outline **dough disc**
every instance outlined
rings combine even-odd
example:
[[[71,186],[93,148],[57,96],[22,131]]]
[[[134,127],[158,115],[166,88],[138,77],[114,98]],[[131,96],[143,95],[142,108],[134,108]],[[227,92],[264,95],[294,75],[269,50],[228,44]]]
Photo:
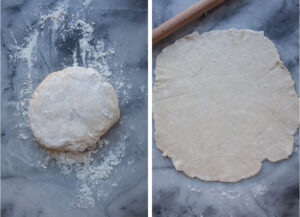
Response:
[[[46,148],[64,151],[83,151],[87,148],[96,144],[102,135],[106,133],[111,126],[119,119],[120,114],[117,96],[113,88],[109,83],[105,82],[103,78],[98,72],[91,68],[71,67],[63,70],[49,74],[37,88],[34,93],[30,103],[29,114],[30,126],[33,133],[38,142]]]
[[[194,33],[179,40],[172,45],[164,49],[157,59],[155,73],[156,77],[153,92],[153,109],[155,124],[155,139],[157,147],[162,151],[164,156],[170,157],[176,169],[185,173],[186,175],[208,181],[215,181],[234,182],[257,174],[261,169],[262,161],[266,159],[273,162],[288,158],[293,150],[294,136],[298,127],[298,98],[294,89],[294,84],[289,72],[281,62],[277,51],[272,42],[261,32],[231,29],[224,31],[213,31],[202,34]]]

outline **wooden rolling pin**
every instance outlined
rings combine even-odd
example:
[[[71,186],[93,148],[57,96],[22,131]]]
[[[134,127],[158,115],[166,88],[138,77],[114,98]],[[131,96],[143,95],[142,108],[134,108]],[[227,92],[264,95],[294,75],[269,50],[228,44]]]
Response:
[[[166,22],[161,25],[153,30],[152,33],[152,43],[153,45],[185,25],[195,19],[202,15],[216,6],[225,0],[200,0],[200,1],[189,8],[185,10]]]

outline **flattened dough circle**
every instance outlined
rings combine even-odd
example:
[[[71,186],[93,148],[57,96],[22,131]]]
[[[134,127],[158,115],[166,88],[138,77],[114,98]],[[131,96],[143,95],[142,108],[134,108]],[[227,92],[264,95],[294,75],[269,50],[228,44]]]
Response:
[[[33,133],[38,142],[46,148],[65,151],[83,151],[87,148],[96,144],[102,135],[106,133],[111,126],[119,119],[120,114],[117,96],[113,88],[109,83],[105,82],[102,76],[95,70],[91,68],[71,67],[63,70],[49,74],[36,89],[30,103],[29,114],[30,126]]]
[[[297,130],[299,121],[299,101],[294,88],[294,84],[289,72],[281,62],[277,51],[273,43],[260,32],[230,29],[225,31],[213,31],[202,34],[194,33],[178,40],[172,45],[164,49],[162,53],[156,59],[155,84],[153,90],[153,111],[155,123],[155,139],[157,147],[162,151],[164,156],[170,157],[176,169],[185,173],[186,175],[208,181],[215,181],[234,182],[257,174],[261,169],[262,161],[266,159],[273,162],[288,158],[292,153],[294,140],[293,136]]]

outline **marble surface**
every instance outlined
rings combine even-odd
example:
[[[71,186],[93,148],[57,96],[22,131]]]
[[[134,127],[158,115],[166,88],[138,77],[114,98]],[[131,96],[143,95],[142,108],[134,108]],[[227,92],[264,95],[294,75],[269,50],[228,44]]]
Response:
[[[185,217],[195,216],[200,217],[239,217],[243,216],[252,217],[299,217],[299,138],[296,134],[294,151],[290,159],[275,163],[264,162],[261,172],[256,176],[237,183],[206,182],[189,178],[180,172],[177,172],[169,159],[162,157],[162,154],[153,143],[153,216],[172,217],[176,216]],[[162,49],[182,37],[195,31],[200,33],[216,29],[226,29],[230,28],[249,29],[264,31],[266,36],[274,42],[283,62],[292,74],[298,96],[299,94],[299,56],[298,52],[299,46],[299,14],[299,3],[295,0],[239,0],[229,0],[210,12],[181,29],[154,46],[153,51],[153,68],[155,68],[155,59]],[[198,1],[196,0],[153,0],[153,27],[157,26]]]
[[[2,0],[1,5],[1,84],[2,97],[1,106],[2,126],[1,165],[1,217],[8,217],[28,216],[33,217],[64,217],[68,216],[77,217],[107,217],[111,216],[128,217],[140,217],[147,216],[147,1],[143,0],[42,0]],[[117,92],[119,99],[121,114],[121,120],[104,137],[106,144],[100,151],[93,155],[94,162],[100,165],[105,157],[112,154],[117,158],[112,161],[107,169],[110,174],[99,180],[98,188],[94,188],[89,192],[78,192],[78,181],[76,171],[62,171],[55,159],[45,160],[46,154],[34,140],[28,126],[27,114],[28,104],[34,89],[49,73],[74,65],[94,67],[105,75],[106,79],[113,85]],[[80,193],[87,193],[88,198],[92,198],[95,204],[89,202],[86,208],[81,208],[73,204]]]

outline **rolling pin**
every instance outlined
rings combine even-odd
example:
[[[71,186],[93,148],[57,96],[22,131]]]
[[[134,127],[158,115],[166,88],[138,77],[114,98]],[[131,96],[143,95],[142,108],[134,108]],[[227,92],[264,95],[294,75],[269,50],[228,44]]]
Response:
[[[189,8],[180,13],[166,22],[156,28],[152,31],[152,45],[153,45],[169,35],[182,27],[188,23],[202,15],[216,6],[225,0],[200,0],[200,1]]]

